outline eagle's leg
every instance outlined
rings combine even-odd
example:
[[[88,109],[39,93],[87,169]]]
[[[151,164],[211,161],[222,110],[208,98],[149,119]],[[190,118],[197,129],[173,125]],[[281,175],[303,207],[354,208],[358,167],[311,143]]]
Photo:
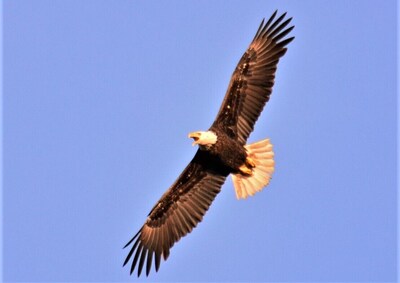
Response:
[[[242,164],[239,168],[240,173],[246,176],[252,176],[253,174],[253,170],[251,169],[255,168],[256,165],[253,159],[247,156],[244,164]]]
[[[256,165],[253,159],[249,157],[246,157],[245,163],[248,167],[252,168],[256,167]]]
[[[253,170],[250,168],[249,167],[247,164],[248,163],[245,163],[243,164],[238,168],[240,173],[246,176],[251,176],[253,174]]]

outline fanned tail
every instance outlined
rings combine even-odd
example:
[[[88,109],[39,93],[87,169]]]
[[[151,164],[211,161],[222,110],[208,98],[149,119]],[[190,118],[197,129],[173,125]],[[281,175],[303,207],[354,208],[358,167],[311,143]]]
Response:
[[[268,185],[272,175],[274,171],[274,161],[273,157],[274,155],[273,151],[272,146],[269,139],[265,139],[252,144],[245,145],[249,158],[250,157],[256,166],[252,170],[252,176],[247,176],[239,173],[237,174],[232,174],[232,177],[237,199],[244,199],[249,196],[253,196],[257,192],[261,191],[264,187]]]

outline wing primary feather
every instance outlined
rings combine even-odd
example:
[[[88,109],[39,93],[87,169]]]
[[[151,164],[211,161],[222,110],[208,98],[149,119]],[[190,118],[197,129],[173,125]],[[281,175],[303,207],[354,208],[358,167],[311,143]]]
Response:
[[[265,25],[263,29],[265,32],[266,27],[267,29],[268,27],[274,19],[277,14],[278,10],[275,10],[274,12],[269,19]]]
[[[160,266],[161,258],[161,253],[157,252],[155,254],[155,269],[157,273],[158,271]]]
[[[149,232],[148,239],[145,241],[147,244],[148,249],[154,249],[155,242],[154,240],[156,232],[155,228],[150,228],[148,234]]]
[[[160,230],[160,234],[161,238],[160,243],[161,246],[163,251],[169,248],[169,246],[166,240],[167,237],[166,236],[167,233],[165,227],[161,227]]]
[[[157,234],[159,234],[158,243],[157,242],[158,246],[161,246],[161,251],[163,250],[165,243],[164,231],[164,227],[160,227],[159,229],[159,233]],[[167,225],[167,223],[163,224],[166,225]]]
[[[270,53],[265,59],[267,59],[272,61],[277,60],[285,54],[287,50],[286,48],[277,48],[277,49]]]
[[[142,243],[141,242],[137,249],[135,255],[133,262],[131,267],[130,274],[132,274],[134,270],[139,256],[143,247]]]
[[[148,251],[147,258],[146,272],[146,276],[148,276],[150,272],[152,261],[153,251],[149,249]]]
[[[124,267],[129,261],[134,251],[134,249],[131,249],[128,254],[123,264]]]
[[[291,37],[289,38],[284,40],[278,43],[277,42],[277,46],[281,48],[285,46],[290,43],[290,42],[294,40],[295,37]]]
[[[269,37],[274,38],[276,34],[277,34],[289,24],[292,19],[293,18],[290,18],[288,19],[282,23],[276,28],[273,30],[269,36]]]
[[[264,17],[254,37],[252,41],[253,42],[259,35],[263,26],[265,19]]]
[[[164,242],[163,240],[162,245],[164,260],[166,260],[168,258],[169,254],[169,250],[172,246],[173,244],[170,245],[166,240],[167,238],[168,240],[167,233],[167,228],[166,230],[164,226],[163,228],[165,229],[162,229],[163,233]]]
[[[279,24],[286,15],[287,13],[285,12],[267,29],[266,34],[268,34],[269,35],[272,30]]]
[[[163,254],[164,260],[167,260],[169,256],[169,248],[165,248],[163,251]]]
[[[274,41],[279,42],[279,40],[283,38],[293,30],[294,26],[292,26],[288,28],[276,36],[274,37]]]
[[[253,40],[252,42],[253,42],[257,39],[261,37],[261,38],[265,37],[266,31],[271,23],[274,19],[278,11],[279,10],[275,10],[275,12],[273,14],[265,24],[257,35]]]
[[[271,20],[271,17],[270,19],[264,26],[260,32],[261,33],[257,36],[256,40],[260,38],[260,37],[263,38],[265,37],[266,31],[267,30]]]
[[[141,228],[135,235],[136,236],[132,236],[134,237],[123,247],[123,249],[130,245],[132,243],[142,230]]]
[[[140,241],[139,242],[139,238],[135,243],[134,245],[129,252],[123,264],[124,267],[129,261],[132,255],[136,248],[136,247]]]
[[[269,54],[265,54],[263,58],[261,58],[259,63],[264,65],[267,66],[275,65],[277,64],[279,60],[271,60],[271,55]],[[274,75],[276,74],[274,73],[273,73]]]
[[[125,260],[124,264],[122,265],[125,266],[127,264],[131,257],[133,253],[136,249],[136,248],[141,241],[140,238],[137,238],[127,257]],[[138,234],[133,238],[136,238]],[[141,228],[140,232],[142,230]]]
[[[171,217],[167,220],[169,220],[167,227],[166,232],[169,236],[168,237],[168,246],[170,246],[171,247],[175,242],[179,240],[178,234],[174,223],[174,218],[175,218],[174,214],[171,214]]]
[[[141,243],[142,242],[147,244],[149,239],[149,233],[150,235],[151,227],[150,230],[148,225],[144,225],[143,228],[143,230],[140,236]]]
[[[161,228],[164,230],[163,233],[164,236],[163,237],[164,239],[163,244],[167,245],[169,247],[173,245],[174,241],[174,231],[173,233],[174,222],[173,224],[174,213],[171,213],[171,214],[168,219],[167,218],[165,225]]]
[[[138,269],[138,277],[140,276],[143,266],[144,262],[148,249],[145,247],[143,247],[140,258]]]
[[[162,228],[160,227],[154,228],[155,230],[154,240],[154,244],[153,247],[154,251],[158,251],[160,250],[159,246],[160,240],[159,242],[160,235],[160,231]]]

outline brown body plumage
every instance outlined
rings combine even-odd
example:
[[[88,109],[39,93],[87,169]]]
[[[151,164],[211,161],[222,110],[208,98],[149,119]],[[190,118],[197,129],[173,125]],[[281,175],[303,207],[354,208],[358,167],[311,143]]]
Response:
[[[210,147],[208,151],[211,156],[215,156],[217,160],[221,163],[218,167],[220,168],[224,167],[227,168],[228,173],[239,173],[239,167],[245,162],[247,155],[245,148],[234,138],[229,136],[222,130],[215,126],[210,128],[210,131],[214,132],[218,138],[215,144]]]

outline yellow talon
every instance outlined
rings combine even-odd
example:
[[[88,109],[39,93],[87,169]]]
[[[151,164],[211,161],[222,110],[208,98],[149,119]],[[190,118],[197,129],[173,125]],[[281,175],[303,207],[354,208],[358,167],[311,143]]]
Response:
[[[247,156],[245,163],[248,167],[252,168],[256,167],[256,165],[252,158],[248,157]]]
[[[239,169],[240,173],[242,173],[244,175],[250,176],[254,173],[253,172],[250,168],[248,168],[246,164],[244,164],[240,166]]]

